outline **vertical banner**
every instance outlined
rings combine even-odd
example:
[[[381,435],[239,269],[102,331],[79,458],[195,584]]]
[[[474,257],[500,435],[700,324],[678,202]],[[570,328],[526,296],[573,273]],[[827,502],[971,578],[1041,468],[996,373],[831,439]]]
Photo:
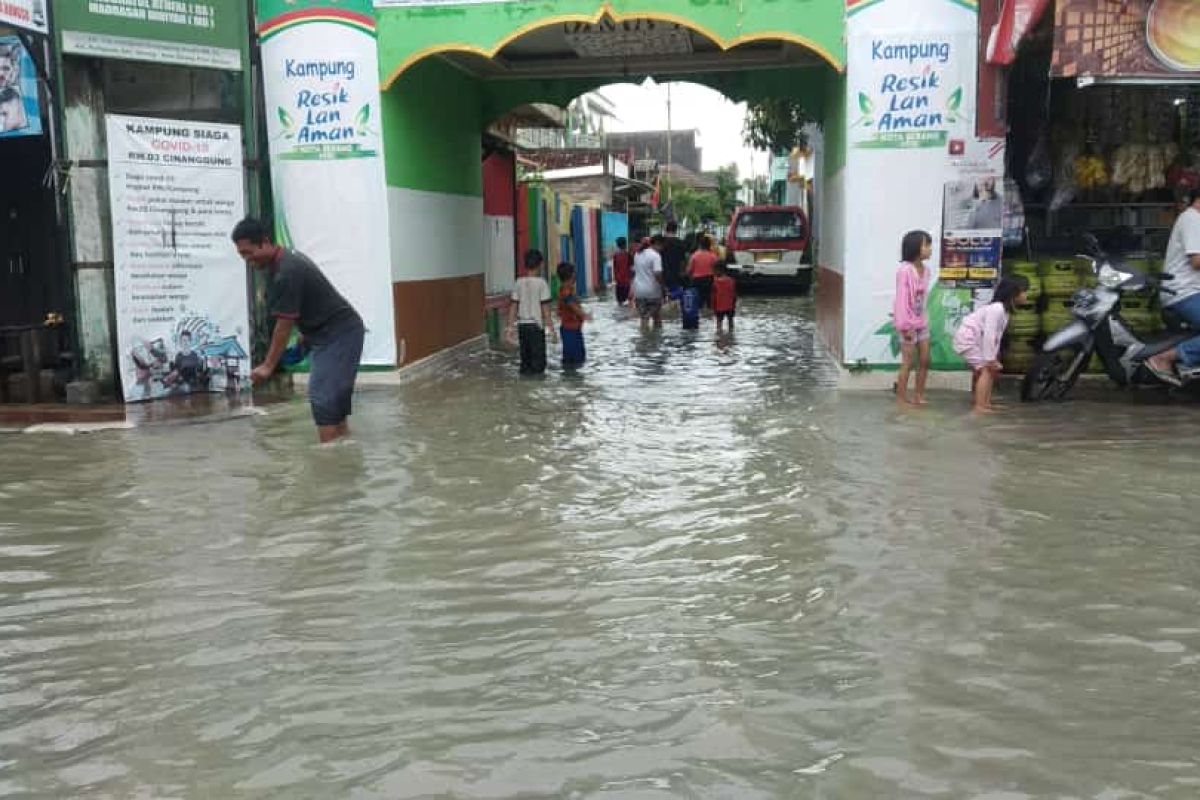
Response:
[[[910,230],[927,231],[935,245],[929,266],[939,278],[930,291],[928,305],[933,361],[936,368],[959,369],[964,364],[953,349],[953,336],[963,317],[971,311],[976,291],[989,287],[995,278],[1002,208],[1002,169],[993,177],[968,170],[980,149],[975,137],[978,46],[978,14],[973,0],[847,0],[848,74],[845,190],[848,196],[878,198],[856,211],[855,228],[868,233],[847,239],[845,286],[845,361],[879,365],[897,363],[901,344],[892,319],[896,272],[902,237]],[[985,238],[973,235],[986,224],[989,232]],[[994,236],[990,233],[992,216],[996,217]]]
[[[388,215],[380,118],[380,96],[374,14],[370,0],[264,0],[259,5],[259,26],[276,215],[276,229],[280,243],[310,256],[362,316],[368,329],[362,360],[366,365],[395,366],[396,358]]]
[[[249,334],[246,268],[229,241],[229,232],[244,213],[243,153],[241,131],[238,126],[110,115],[106,116],[120,368],[125,401],[137,401],[196,392],[237,392],[249,386]]]
[[[34,62],[18,37],[0,37],[0,139],[24,136],[41,136],[42,126],[37,77]]]

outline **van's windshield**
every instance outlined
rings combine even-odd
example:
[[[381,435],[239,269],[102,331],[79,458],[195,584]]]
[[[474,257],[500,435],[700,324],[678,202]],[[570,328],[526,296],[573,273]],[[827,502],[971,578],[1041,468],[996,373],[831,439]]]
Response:
[[[734,239],[748,241],[781,241],[803,239],[805,235],[803,219],[798,213],[786,211],[754,211],[744,213],[738,216],[734,233]]]

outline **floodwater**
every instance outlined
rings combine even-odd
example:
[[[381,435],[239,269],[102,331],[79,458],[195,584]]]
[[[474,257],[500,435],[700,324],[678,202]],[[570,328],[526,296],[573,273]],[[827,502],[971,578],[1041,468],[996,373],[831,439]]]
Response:
[[[0,797],[560,798],[1193,798],[1200,795],[1200,524],[1194,500],[1200,468],[1200,404],[1132,402],[1105,390],[1062,406],[1014,409],[987,421],[970,418],[964,395],[937,394],[930,409],[898,414],[886,394],[841,394],[815,340],[810,301],[767,297],[745,301],[736,341],[717,345],[710,325],[693,337],[673,327],[647,338],[604,305],[588,340],[593,361],[580,376],[521,381],[506,356],[485,353],[440,379],[359,393],[355,442],[321,450],[300,400],[249,419],[78,436],[0,436]]]

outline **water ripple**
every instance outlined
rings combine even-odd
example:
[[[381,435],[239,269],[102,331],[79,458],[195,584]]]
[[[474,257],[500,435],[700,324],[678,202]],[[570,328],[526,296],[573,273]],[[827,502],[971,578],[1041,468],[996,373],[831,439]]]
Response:
[[[811,301],[748,298],[734,339],[668,328],[645,337],[613,307],[597,305],[586,371],[519,381],[509,355],[486,352],[427,382],[359,393],[355,444],[320,450],[300,400],[235,422],[68,437],[5,437],[0,471],[0,697],[0,797],[44,797],[659,798],[1193,796],[1198,785],[1200,537],[1188,499],[1200,461],[1200,417],[1098,393],[1068,405],[1018,410],[981,423],[968,417],[962,396],[941,395],[926,413],[897,414],[885,395],[835,394],[836,373],[816,343]]]

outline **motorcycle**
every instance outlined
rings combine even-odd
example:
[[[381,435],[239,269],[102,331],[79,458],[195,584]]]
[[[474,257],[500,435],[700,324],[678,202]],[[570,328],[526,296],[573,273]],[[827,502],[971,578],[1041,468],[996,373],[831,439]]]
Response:
[[[1108,377],[1122,387],[1142,384],[1175,386],[1197,380],[1195,376],[1175,384],[1158,377],[1146,364],[1147,360],[1199,335],[1200,331],[1189,330],[1184,322],[1170,313],[1169,309],[1163,311],[1168,333],[1148,340],[1139,338],[1120,314],[1123,294],[1157,291],[1168,295],[1173,293],[1165,284],[1171,280],[1171,275],[1140,273],[1120,260],[1106,255],[1095,238],[1089,235],[1086,240],[1094,254],[1077,256],[1089,262],[1098,282],[1097,288],[1083,288],[1075,292],[1071,302],[1072,321],[1064,328],[1048,336],[1033,364],[1022,381],[1021,400],[1028,402],[1065,399],[1094,355],[1098,356]]]

